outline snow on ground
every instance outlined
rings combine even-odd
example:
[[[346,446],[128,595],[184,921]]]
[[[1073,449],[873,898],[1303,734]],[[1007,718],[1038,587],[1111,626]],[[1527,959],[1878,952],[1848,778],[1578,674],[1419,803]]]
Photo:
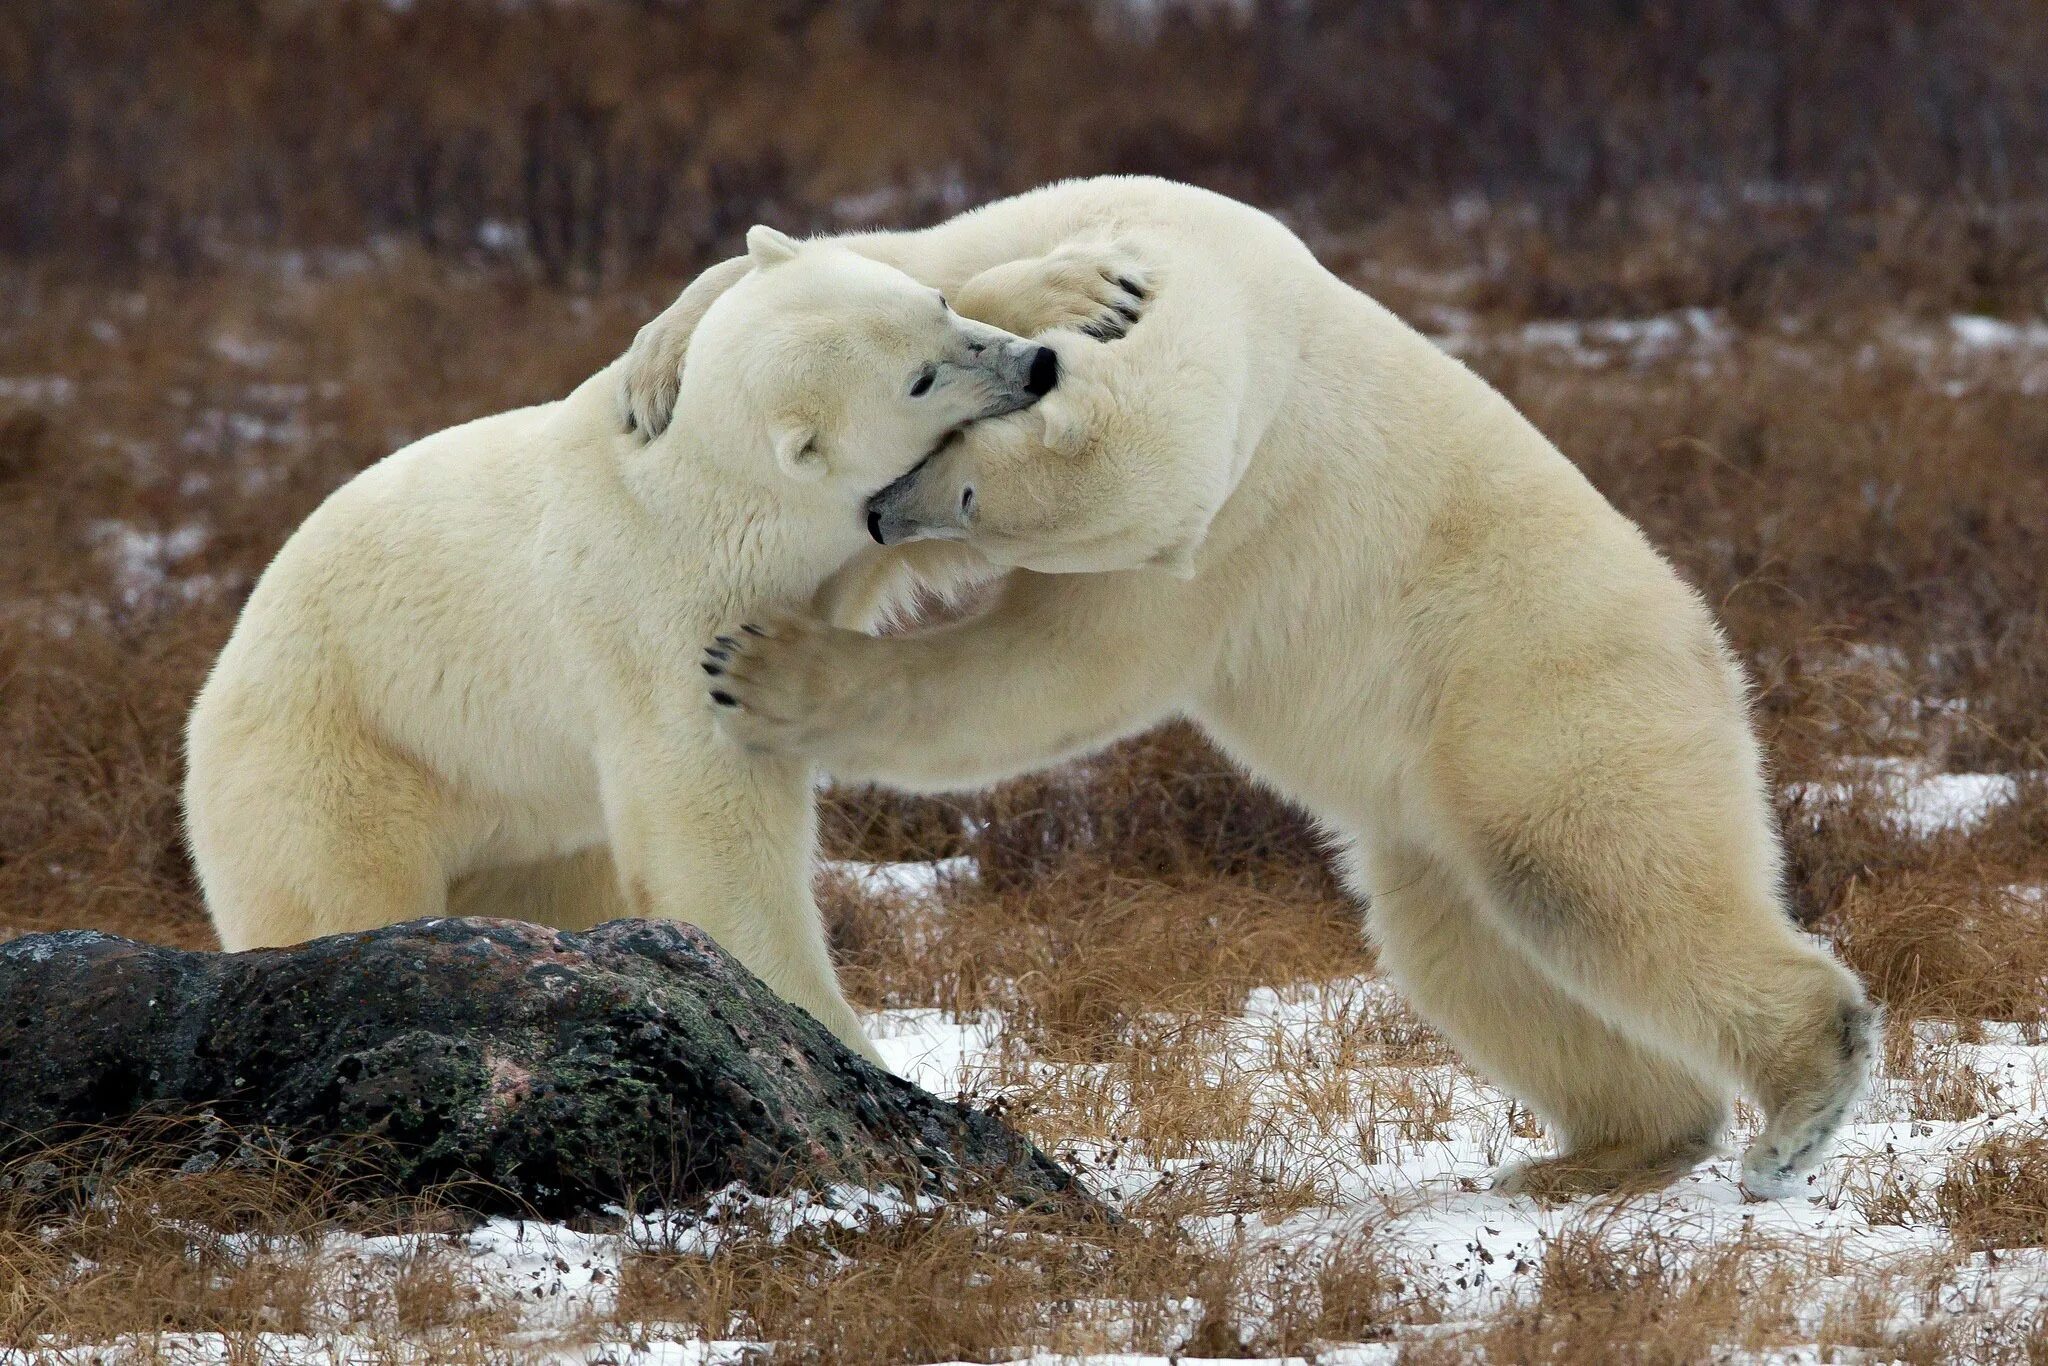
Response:
[[[465,1359],[468,1354],[439,1358],[424,1346],[413,1351],[389,1340],[342,1333],[317,1336],[271,1333],[229,1339],[218,1333],[166,1333],[115,1345],[43,1350],[33,1357],[12,1357],[0,1352],[0,1364],[39,1362],[47,1366],[160,1366],[241,1366],[252,1361],[267,1366],[368,1366],[372,1363]],[[629,1342],[598,1342],[568,1346],[543,1343],[509,1345],[504,1359],[596,1366],[733,1366],[760,1357],[759,1344],[650,1337]]]
[[[1906,833],[1925,836],[1952,829],[1968,831],[1982,824],[1990,815],[2013,800],[2019,790],[2017,778],[2004,774],[1934,772],[1914,761],[1891,758],[1862,758],[1842,763],[1842,776],[1834,781],[1792,784],[1792,792],[1813,802],[1840,802],[1866,789],[1884,800],[1888,821]]]
[[[1414,310],[1416,324],[1447,352],[1468,360],[1493,355],[1519,355],[1586,370],[1640,370],[1677,362],[1702,375],[1730,357],[1743,334],[1722,312],[1697,307],[1641,317],[1545,318],[1509,323],[1452,303],[1423,304]],[[1874,331],[1858,355],[1859,364],[1870,365],[1902,357],[1911,362],[1929,385],[1954,398],[1989,384],[2006,385],[2028,394],[2048,392],[2048,321],[2013,322],[1979,315],[1958,315],[1936,323],[1900,318]],[[1777,327],[1747,334],[1750,340],[1772,344],[1796,364],[1806,342],[1807,323],[1788,316]]]
[[[1494,351],[1524,352],[1561,360],[1582,368],[1643,367],[1681,357],[1703,364],[1726,351],[1734,337],[1725,318],[1715,311],[1693,308],[1640,318],[1540,319],[1505,328],[1479,319],[1468,310],[1450,305],[1425,309],[1418,321],[1438,344],[1454,355],[1465,356]]]
[[[1220,1216],[1192,1221],[1190,1232],[1223,1245],[1237,1239],[1341,1257],[1345,1235],[1370,1229],[1372,1254],[1395,1259],[1412,1284],[1444,1305],[1446,1328],[1475,1323],[1538,1292],[1546,1241],[1597,1225],[1610,1242],[1668,1247],[1678,1258],[1759,1238],[1847,1269],[1832,1280],[1846,1297],[1867,1289],[1869,1271],[1945,1248],[1946,1229],[1909,1211],[1933,1191],[1955,1156],[1996,1133],[2039,1133],[2048,1122],[2048,1046],[2019,1026],[1988,1023],[1968,1036],[1931,1024],[1918,1033],[1923,1072],[1937,1066],[1978,1100],[1968,1120],[1927,1119],[1923,1080],[1883,1078],[1801,1197],[1754,1201],[1738,1186],[1739,1150],[1758,1118],[1744,1110],[1729,1150],[1665,1191],[1618,1206],[1580,1202],[1553,1207],[1487,1190],[1490,1173],[1502,1163],[1543,1152],[1504,1095],[1429,1048],[1378,1061],[1359,1041],[1400,1038],[1404,1009],[1384,981],[1361,977],[1254,990],[1203,1054],[1212,1086],[1236,1089],[1253,1122],[1238,1139],[1188,1142],[1166,1156],[1108,1135],[1061,1146],[1099,1193],[1116,1202],[1217,1167],[1273,1173],[1317,1193],[1293,1214]],[[622,1257],[638,1246],[715,1254],[733,1227],[780,1239],[798,1229],[899,1219],[910,1211],[901,1199],[848,1189],[772,1200],[726,1191],[702,1215],[635,1217],[623,1233],[586,1233],[551,1224],[495,1219],[464,1236],[459,1250],[473,1279],[522,1307],[521,1342],[553,1360],[663,1366],[720,1366],[746,1358],[751,1344],[692,1342],[685,1330],[648,1323],[630,1342],[579,1340],[575,1325],[610,1312]],[[1017,1057],[1004,1054],[1004,1022],[993,1013],[966,1019],[923,1008],[870,1015],[870,1033],[893,1069],[934,1093],[990,1100],[1021,1081]],[[1998,1313],[2048,1301],[2048,1251],[2030,1248],[1977,1258],[1938,1292],[1953,1312]],[[244,1360],[248,1341],[185,1333],[44,1356],[57,1364],[151,1359],[199,1362]],[[1901,786],[1901,818],[1918,826],[1971,819],[1994,788],[1963,775],[1917,775]],[[338,1333],[263,1336],[259,1357],[284,1364],[381,1360],[394,1344]],[[971,860],[933,864],[832,866],[866,886],[928,897],[944,880],[972,876]],[[325,1251],[340,1262],[370,1264],[420,1255],[420,1239],[331,1235]],[[1356,1366],[1395,1360],[1394,1343],[1333,1349],[1319,1360]],[[1823,1294],[1809,1308],[1817,1337],[1829,1306]],[[1051,1064],[1025,1062],[1035,1081],[1055,1072]],[[1901,1327],[1929,1307],[1899,1305]],[[1148,1362],[1163,1359],[1118,1355],[1102,1362]],[[1769,1360],[1810,1360],[1791,1350]]]
[[[1803,1198],[1755,1203],[1739,1190],[1733,1157],[1707,1164],[1670,1190],[1619,1209],[1579,1204],[1551,1208],[1484,1189],[1496,1164],[1539,1150],[1542,1144],[1505,1132],[1506,1098],[1451,1065],[1395,1068],[1399,1086],[1443,1099],[1434,1132],[1418,1133],[1410,1113],[1375,1121],[1367,1105],[1349,1142],[1312,1141],[1333,1197],[1325,1205],[1269,1222],[1255,1215],[1208,1220],[1197,1235],[1337,1247],[1346,1231],[1373,1225],[1375,1253],[1397,1257],[1413,1282],[1444,1300],[1447,1323],[1475,1322],[1538,1289],[1545,1240],[1598,1217],[1610,1238],[1633,1243],[1656,1238],[1684,1253],[1759,1237],[1783,1239],[1860,1269],[1939,1248],[1946,1237],[1939,1227],[1872,1224],[1856,1193],[1878,1180],[1931,1189],[1952,1156],[1992,1133],[2048,1124],[2048,1048],[2027,1042],[2017,1028],[1989,1027],[1983,1044],[1928,1039],[1981,1079],[1991,1114],[1961,1123],[1907,1118],[1908,1084],[1887,1081],[1848,1128],[1838,1151]],[[622,1254],[635,1244],[715,1253],[724,1223],[747,1213],[752,1237],[764,1226],[777,1231],[901,1216],[901,1203],[847,1190],[825,1197],[764,1201],[736,1192],[718,1199],[705,1220],[637,1219],[626,1234],[583,1233],[543,1223],[492,1220],[462,1241],[474,1277],[523,1306],[523,1339],[535,1350],[573,1339],[577,1319],[608,1310]],[[1275,1090],[1257,1101],[1287,1113],[1305,1056],[1336,1057],[1331,1035],[1368,1012],[1391,1008],[1388,987],[1374,979],[1347,979],[1253,994],[1232,1026],[1229,1067]],[[875,1036],[889,1060],[935,1091],[989,1093],[1001,1032],[999,1020],[951,1020],[934,1011],[897,1011],[871,1017]],[[688,1343],[683,1332],[652,1324],[633,1342],[586,1342],[560,1349],[559,1360],[713,1366],[743,1358],[746,1343]],[[1108,1143],[1079,1148],[1096,1188],[1127,1197],[1198,1165],[1204,1153],[1158,1161]],[[2048,1261],[2028,1250],[1977,1268],[1967,1297],[1978,1312],[2011,1309],[2047,1293]],[[372,1344],[344,1332],[326,1335],[265,1335],[261,1359],[287,1363],[370,1360]],[[334,1258],[368,1263],[418,1254],[415,1239],[336,1236],[327,1249]],[[228,1362],[230,1345],[216,1335],[190,1334],[151,1340],[163,1359]],[[1392,1345],[1348,1348],[1321,1360],[1362,1363],[1394,1360]],[[51,1362],[122,1361],[101,1348],[48,1355]],[[1306,1129],[1282,1126],[1251,1142],[1285,1146]],[[1206,1156],[1244,1160],[1220,1144]],[[1817,1332],[1826,1305],[1811,1308]]]
[[[40,406],[53,406],[69,402],[77,390],[77,383],[69,377],[55,375],[27,375],[23,376],[0,376],[0,399]]]
[[[2048,351],[2048,322],[2033,320],[2017,323],[1980,315],[1958,315],[1949,320],[1950,330],[1958,346],[1983,350],[2027,350]]]
[[[1221,1243],[1240,1237],[1343,1256],[1345,1235],[1370,1227],[1372,1255],[1393,1257],[1422,1297],[1443,1303],[1447,1328],[1480,1321],[1539,1292],[1545,1244],[1563,1233],[1597,1224],[1611,1245],[1665,1245],[1679,1259],[1746,1240],[1784,1245],[1796,1255],[1855,1269],[1822,1282],[1852,1296],[1874,1268],[1899,1267],[1947,1247],[1948,1232],[1935,1222],[1892,1222],[1881,1195],[1887,1190],[1931,1194],[1954,1157],[1997,1133],[2038,1133],[2048,1120],[2048,1050],[2014,1026],[1986,1025],[1980,1043],[1965,1043],[1937,1028],[1923,1032],[1923,1047],[1980,1088],[1986,1113],[1963,1122],[1915,1118],[1912,1081],[1886,1079],[1843,1132],[1834,1155],[1799,1198],[1755,1201],[1738,1184],[1740,1148],[1755,1126],[1750,1113],[1725,1154],[1664,1192],[1619,1207],[1581,1203],[1553,1207],[1488,1191],[1489,1174],[1501,1163],[1540,1152],[1544,1143],[1507,1132],[1508,1098],[1454,1065],[1384,1068],[1399,1093],[1423,1098],[1436,1117],[1418,1126],[1413,1107],[1374,1123],[1372,1104],[1360,1104],[1349,1136],[1300,1113],[1289,1090],[1303,1086],[1301,1059],[1341,1055],[1335,1035],[1366,1014],[1400,1009],[1380,980],[1355,979],[1253,993],[1220,1054],[1232,1075],[1256,1078],[1257,1104],[1282,1119],[1251,1141],[1277,1150],[1253,1157],[1241,1145],[1219,1144],[1170,1160],[1151,1159],[1120,1144],[1074,1145],[1095,1188],[1123,1199],[1210,1159],[1221,1165],[1298,1162],[1306,1145],[1332,1198],[1325,1204],[1270,1221],[1257,1215],[1217,1217],[1203,1231]],[[915,1042],[926,1065],[918,1080],[935,1089],[989,1095],[1000,1031],[988,1021],[948,1021],[934,1012],[911,1012],[878,1019],[878,1029]],[[2007,1251],[1964,1268],[1946,1295],[1951,1311],[1992,1314],[2048,1301],[2048,1252]],[[1392,1361],[1396,1348],[1362,1346],[1323,1360]],[[1811,1304],[1809,1322],[1818,1336],[1830,1304],[1824,1297]],[[939,1059],[956,1060],[952,1086],[943,1086]],[[1901,1304],[1895,1328],[1906,1328],[1920,1311]],[[1333,1079],[1310,1076],[1310,1089]]]
[[[205,527],[191,522],[168,532],[146,529],[119,520],[102,520],[88,529],[91,538],[111,571],[117,593],[124,605],[132,607],[157,594],[169,591],[188,601],[203,597],[217,590],[215,575],[176,575],[176,568],[203,550],[210,536]]]
[[[974,860],[965,856],[924,862],[870,863],[853,860],[827,860],[825,866],[828,870],[848,878],[870,894],[922,898],[931,896],[947,881],[973,876],[975,871]]]
[[[1980,387],[1987,379],[2001,378],[2024,394],[2048,393],[2048,321],[2013,322],[1980,315],[1957,315],[1936,326],[1901,320],[1882,330],[1882,344],[1910,356],[1929,382],[1953,399]],[[1879,354],[1875,345],[1866,352],[1866,361]]]

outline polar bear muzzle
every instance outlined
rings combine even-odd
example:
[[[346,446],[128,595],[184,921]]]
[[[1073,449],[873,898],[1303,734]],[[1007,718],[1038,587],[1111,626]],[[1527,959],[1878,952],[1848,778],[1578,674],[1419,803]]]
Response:
[[[947,481],[923,478],[941,452],[960,435],[957,428],[938,448],[868,500],[865,521],[870,537],[879,545],[890,546],[921,539],[965,540],[972,517],[974,497],[971,485],[955,496],[941,496],[939,487]]]

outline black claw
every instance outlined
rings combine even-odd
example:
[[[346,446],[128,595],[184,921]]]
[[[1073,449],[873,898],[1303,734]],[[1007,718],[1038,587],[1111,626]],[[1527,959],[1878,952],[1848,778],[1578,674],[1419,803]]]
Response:
[[[1115,282],[1122,289],[1137,299],[1142,301],[1148,297],[1147,292],[1135,282],[1127,277],[1118,276]]]
[[[744,632],[755,636],[765,638],[767,633],[761,628],[751,623],[747,623],[742,625],[740,629]]]
[[[733,707],[737,705],[737,700],[730,694],[723,691],[713,690],[710,695],[715,704],[724,707]]]
[[[714,677],[722,676],[724,672],[722,665],[704,661],[700,666],[707,675]]]
[[[707,648],[705,654],[709,659],[723,663],[729,661],[729,656],[726,650]]]
[[[737,647],[738,641],[732,636],[721,635],[714,638],[716,644],[729,650]]]
[[[1129,305],[1117,304],[1114,311],[1128,323],[1133,324],[1139,321],[1139,313]]]
[[[1083,325],[1079,330],[1084,334],[1096,340],[1105,342],[1119,339],[1123,334],[1120,330],[1104,322],[1097,321]]]

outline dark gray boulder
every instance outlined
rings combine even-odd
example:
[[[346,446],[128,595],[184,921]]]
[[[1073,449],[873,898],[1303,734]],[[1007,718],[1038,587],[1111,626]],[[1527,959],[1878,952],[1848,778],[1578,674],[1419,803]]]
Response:
[[[852,1054],[808,1014],[782,1001],[697,928],[664,921],[617,921],[578,933],[501,920],[438,918],[241,954],[178,951],[87,931],[32,935],[0,945],[0,1159],[155,1115],[199,1116],[200,1160],[228,1159],[254,1135],[284,1157],[412,1193],[455,1185],[462,1203],[483,1211],[566,1217],[617,1205],[680,1204],[734,1182],[761,1193],[844,1182],[1017,1205],[1090,1204],[1070,1174],[994,1117],[935,1097]]]

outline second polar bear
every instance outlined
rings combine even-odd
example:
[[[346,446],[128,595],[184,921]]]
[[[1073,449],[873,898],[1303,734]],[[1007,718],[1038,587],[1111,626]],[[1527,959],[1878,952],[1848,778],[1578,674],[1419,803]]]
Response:
[[[836,776],[927,790],[991,783],[1183,714],[1340,837],[1385,972],[1467,1057],[1544,1116],[1561,1151],[1502,1174],[1504,1187],[1562,1194],[1669,1180],[1715,1148],[1740,1089],[1769,1115],[1744,1161],[1744,1183],[1761,1195],[1794,1190],[1868,1083],[1878,1019],[1855,977],[1793,926],[1779,894],[1780,856],[1740,672],[1704,605],[1631,524],[1499,394],[1390,313],[1328,272],[1277,220],[1220,196],[1159,180],[1116,178],[1053,185],[920,232],[840,238],[844,245],[934,280],[1000,241],[1018,256],[1109,234],[1133,244],[1154,268],[1154,295],[1130,335],[1041,406],[1042,423],[981,426],[870,501],[870,529],[879,543],[950,538],[1012,572],[991,609],[964,623],[908,637],[875,638],[795,616],[768,621],[721,659],[726,729],[757,752],[811,756]],[[630,409],[655,418],[683,319],[644,333],[622,391]]]
[[[336,491],[288,541],[259,582],[193,709],[188,732],[187,833],[221,943],[230,951],[453,912],[513,916],[573,929],[630,914],[689,919],[853,1046],[875,1056],[837,985],[812,892],[812,778],[805,760],[740,753],[716,735],[696,656],[704,635],[739,612],[806,602],[867,543],[861,503],[965,424],[1029,407],[1058,382],[1051,349],[960,315],[930,287],[863,257],[756,228],[748,256],[711,269],[678,303],[698,334],[673,431],[648,444],[617,431],[608,371],[559,401],[458,425],[392,455]],[[1091,293],[1002,274],[960,290],[958,305],[1018,317],[1014,288],[1031,285],[1037,325],[1116,322],[1117,294],[1098,268]]]

